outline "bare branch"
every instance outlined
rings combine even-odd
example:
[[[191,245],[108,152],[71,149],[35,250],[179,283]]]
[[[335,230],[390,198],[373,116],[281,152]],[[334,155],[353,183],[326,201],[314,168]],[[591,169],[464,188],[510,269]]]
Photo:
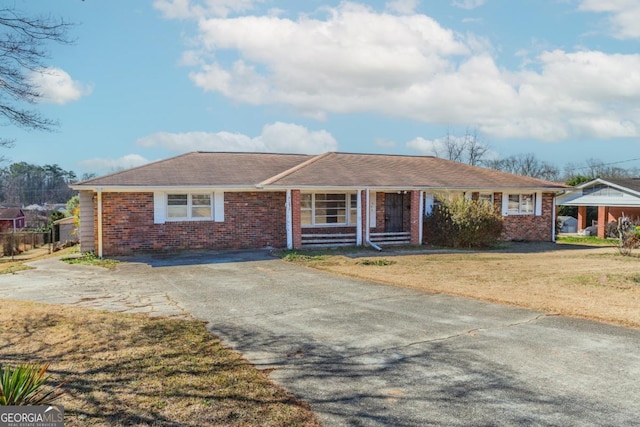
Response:
[[[38,113],[20,106],[21,103],[33,104],[43,97],[33,85],[31,78],[32,72],[39,72],[46,68],[45,60],[49,57],[45,45],[50,42],[64,44],[69,44],[73,42],[67,37],[67,31],[71,24],[61,19],[55,19],[50,16],[30,17],[14,8],[2,7],[0,11],[0,116],[6,120],[5,124],[10,124],[29,129],[44,130],[52,130],[58,123],[45,118]]]

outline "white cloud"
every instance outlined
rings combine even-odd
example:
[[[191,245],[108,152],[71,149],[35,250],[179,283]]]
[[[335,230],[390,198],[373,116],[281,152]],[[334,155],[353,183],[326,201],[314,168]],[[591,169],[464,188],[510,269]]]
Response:
[[[579,10],[591,12],[604,13],[609,14],[608,20],[612,33],[616,38],[625,39],[635,39],[640,38],[640,27],[637,22],[640,22],[640,3],[636,0],[582,0],[579,6]]]
[[[155,0],[153,6],[162,12],[165,18],[172,19],[182,19],[210,17],[226,17],[232,14],[246,12],[253,9],[256,2],[261,2],[264,0],[204,0],[200,1],[194,0]]]
[[[388,2],[385,6],[387,10],[401,14],[409,14],[414,13],[416,9],[420,2],[420,0],[395,0]]]
[[[59,104],[62,105],[79,99],[83,96],[89,95],[92,91],[92,87],[73,80],[69,74],[63,70],[58,68],[48,68],[32,73],[30,77],[30,82],[41,96],[39,101],[47,103]]]
[[[207,91],[218,92],[232,99],[254,105],[272,103],[290,105],[304,114],[322,116],[324,112],[347,112],[373,109],[371,103],[406,90],[407,86],[446,70],[453,65],[447,57],[469,53],[467,46],[455,37],[453,32],[445,29],[432,19],[424,15],[397,16],[377,13],[365,6],[344,2],[338,8],[330,9],[327,21],[302,17],[296,21],[270,16],[248,16],[231,19],[216,19],[202,20],[199,25],[202,47],[206,50],[237,50],[242,58],[227,66],[218,62],[211,63],[190,74],[195,84]]]
[[[264,126],[261,135],[253,138],[243,134],[224,132],[213,133],[201,132],[172,133],[160,132],[146,136],[138,140],[137,144],[144,147],[161,147],[173,151],[181,152],[196,151],[269,152],[315,154],[331,151],[337,151],[338,144],[334,137],[328,132],[324,130],[316,131],[311,131],[299,125],[277,122],[276,123]]]
[[[80,162],[81,166],[87,170],[98,174],[112,172],[139,166],[149,163],[151,161],[137,154],[129,154],[116,159],[106,158],[96,158],[85,160]]]
[[[483,5],[485,1],[486,0],[453,0],[452,3],[453,6],[461,8],[471,10],[469,9],[474,9]]]
[[[461,35],[444,27],[428,16],[414,12],[404,15],[376,11],[362,4],[343,2],[337,7],[323,9],[312,17],[304,15],[291,19],[273,15],[202,19],[198,21],[198,45],[190,47],[182,61],[193,66],[190,77],[195,84],[205,91],[221,94],[234,101],[251,105],[278,105],[288,107],[300,114],[322,120],[329,114],[367,113],[408,118],[423,122],[449,126],[471,126],[491,138],[531,138],[551,141],[572,138],[603,138],[640,136],[640,58],[637,54],[615,54],[586,50],[574,52],[545,51],[537,56],[526,56],[517,71],[498,66],[495,57],[496,53],[488,39],[473,34]],[[412,2],[397,2],[394,7],[411,6]],[[479,6],[481,1],[464,3]],[[234,55],[215,55],[221,51]],[[222,59],[230,56],[234,58],[232,62]],[[592,3],[582,1],[585,7]]]

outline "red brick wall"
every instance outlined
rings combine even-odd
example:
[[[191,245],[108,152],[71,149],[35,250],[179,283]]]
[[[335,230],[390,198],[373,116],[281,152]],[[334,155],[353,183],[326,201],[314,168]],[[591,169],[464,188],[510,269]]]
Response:
[[[555,208],[553,202],[554,193],[542,193],[542,215],[538,216],[534,215],[511,215],[504,217],[504,229],[502,239],[507,240],[540,241],[551,241],[553,237],[552,232],[553,212]],[[501,210],[502,198],[502,193],[494,193],[494,204]]]
[[[420,223],[423,221],[422,214],[420,211],[420,191],[414,190],[409,193],[405,198],[405,205],[408,199],[410,204],[409,209],[409,216],[405,212],[405,217],[408,216],[410,217],[410,228],[404,230],[410,231],[411,235],[411,244],[416,245],[421,244],[419,231]]]
[[[640,208],[626,207],[610,207],[608,214],[607,222],[617,221],[623,214],[632,219],[640,218]]]
[[[277,247],[286,247],[285,208],[285,192],[249,192],[247,193],[224,193],[225,214],[224,222],[204,221],[167,222],[163,224],[154,224],[153,205],[153,193],[103,193],[103,255],[125,255],[140,252],[163,252],[206,249],[208,250]]]
[[[301,194],[300,190],[291,190],[291,205],[292,211],[293,249],[300,249],[302,246],[302,237],[301,214]]]

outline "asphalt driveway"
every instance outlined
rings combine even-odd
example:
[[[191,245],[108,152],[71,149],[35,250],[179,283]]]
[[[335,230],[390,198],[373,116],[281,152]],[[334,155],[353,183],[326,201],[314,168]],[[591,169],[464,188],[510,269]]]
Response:
[[[640,331],[548,315],[536,312],[339,277],[283,262],[263,252],[226,252],[162,258],[132,258],[112,272],[85,266],[70,266],[54,259],[35,262],[37,269],[0,277],[0,297],[79,305],[128,312],[146,312],[152,315],[192,316],[208,321],[210,330],[243,354],[260,369],[272,370],[269,376],[297,396],[307,401],[327,426],[491,426],[495,425],[628,426],[640,424]]]

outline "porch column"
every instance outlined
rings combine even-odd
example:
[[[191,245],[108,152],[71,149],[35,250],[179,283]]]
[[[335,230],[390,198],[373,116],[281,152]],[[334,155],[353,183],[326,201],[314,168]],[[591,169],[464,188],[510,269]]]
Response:
[[[287,249],[293,249],[293,239],[292,216],[291,192],[291,191],[289,188],[286,192],[286,201],[285,205],[286,213],[286,229]]]
[[[578,210],[577,223],[578,230],[584,230],[587,226],[587,206],[578,206]]]
[[[291,190],[291,197],[292,237],[293,249],[300,249],[302,246],[301,219],[301,195],[300,190]]]
[[[413,245],[421,245],[420,236],[420,224],[422,220],[420,209],[420,191],[414,190],[410,192],[410,243]]]
[[[606,238],[606,226],[607,225],[609,206],[598,206],[598,215],[597,238]]]
[[[103,210],[102,189],[98,187],[97,192],[97,240],[98,240],[97,244],[98,248],[97,255],[99,258],[103,258]]]
[[[423,226],[424,220],[423,222],[424,204],[424,193],[423,191],[419,191],[419,211],[418,213],[420,217],[419,220],[419,244],[422,244],[424,231],[423,230]]]
[[[363,245],[363,218],[367,215],[363,215],[363,203],[362,199],[363,191],[358,189],[357,194],[357,200],[356,223],[356,245],[359,246]]]

